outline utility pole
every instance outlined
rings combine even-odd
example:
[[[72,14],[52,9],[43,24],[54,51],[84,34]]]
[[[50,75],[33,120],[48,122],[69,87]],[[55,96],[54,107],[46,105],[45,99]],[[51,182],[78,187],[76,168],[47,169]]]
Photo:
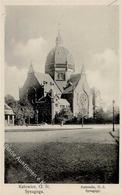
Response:
[[[114,115],[115,109],[114,111],[115,100],[113,100],[112,104],[113,102],[113,131],[115,131],[115,126]]]

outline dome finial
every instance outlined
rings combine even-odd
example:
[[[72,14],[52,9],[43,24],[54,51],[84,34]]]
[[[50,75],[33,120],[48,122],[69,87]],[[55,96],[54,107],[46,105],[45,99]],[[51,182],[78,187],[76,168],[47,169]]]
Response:
[[[56,38],[56,46],[58,46],[62,45],[62,41],[63,42],[61,37],[60,30],[60,23],[58,23],[58,34]]]

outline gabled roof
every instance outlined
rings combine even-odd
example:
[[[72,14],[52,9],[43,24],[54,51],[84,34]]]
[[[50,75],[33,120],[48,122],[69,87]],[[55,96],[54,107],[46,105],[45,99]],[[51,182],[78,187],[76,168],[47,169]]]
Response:
[[[44,91],[48,93],[48,91],[49,93],[51,89],[53,90],[55,94],[61,94],[61,91],[57,84],[53,80],[49,74],[42,73],[38,72],[35,71],[32,64],[31,63],[28,73],[28,75],[25,82],[24,83],[23,87],[22,88],[25,94],[30,85],[32,87],[34,79],[36,79],[39,84],[39,85],[44,86]]]
[[[72,92],[76,87],[81,77],[81,74],[75,74],[71,75],[71,76],[67,83],[67,87],[64,89],[63,94],[72,93]]]
[[[53,80],[49,74],[42,73],[36,72],[34,72],[34,74],[40,85],[44,85],[45,91],[48,92],[52,89],[57,93],[61,93],[61,92],[57,85]]]

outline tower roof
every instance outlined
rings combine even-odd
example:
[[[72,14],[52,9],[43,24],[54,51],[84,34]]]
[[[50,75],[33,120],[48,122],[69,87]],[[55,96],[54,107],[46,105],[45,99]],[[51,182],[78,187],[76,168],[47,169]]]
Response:
[[[85,66],[83,64],[81,70],[81,75],[84,75],[85,73]]]
[[[53,71],[55,67],[56,68],[68,68],[73,70],[74,72],[75,66],[74,61],[72,56],[68,49],[62,46],[63,41],[62,40],[60,33],[59,31],[58,34],[56,38],[56,44],[55,48],[54,48],[48,53],[45,66],[45,72],[50,74],[50,71]]]
[[[29,68],[28,73],[33,73],[34,71],[34,69],[32,63],[31,64]]]

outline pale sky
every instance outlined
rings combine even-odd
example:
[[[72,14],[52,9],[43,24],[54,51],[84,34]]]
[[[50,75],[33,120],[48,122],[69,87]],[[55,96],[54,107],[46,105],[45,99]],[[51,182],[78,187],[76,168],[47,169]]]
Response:
[[[21,87],[26,79],[28,68],[32,62],[35,70],[39,72],[44,72],[46,57],[48,53],[55,45],[55,41],[60,23],[60,32],[63,40],[63,44],[71,53],[74,59],[76,72],[80,71],[83,64],[85,66],[87,78],[90,87],[95,87],[100,90],[102,98],[106,104],[110,104],[114,98],[118,104],[119,100],[119,73],[118,54],[119,20],[118,22],[119,14],[118,6],[8,6],[6,9],[5,34],[5,94],[10,94],[18,99],[18,95],[19,87]]]

